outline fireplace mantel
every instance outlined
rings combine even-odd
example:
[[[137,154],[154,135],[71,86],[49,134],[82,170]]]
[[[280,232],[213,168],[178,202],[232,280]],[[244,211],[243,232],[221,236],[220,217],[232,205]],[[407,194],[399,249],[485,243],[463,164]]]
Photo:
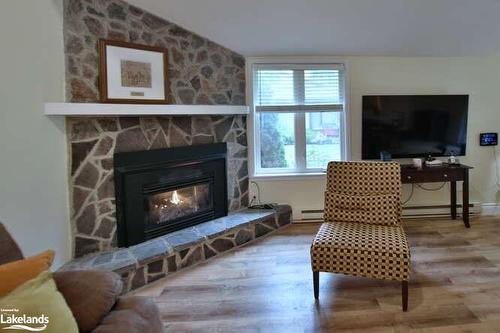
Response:
[[[113,104],[91,103],[45,103],[45,115],[50,116],[144,116],[177,115],[224,115],[249,114],[249,106],[219,105],[201,105],[155,104]]]

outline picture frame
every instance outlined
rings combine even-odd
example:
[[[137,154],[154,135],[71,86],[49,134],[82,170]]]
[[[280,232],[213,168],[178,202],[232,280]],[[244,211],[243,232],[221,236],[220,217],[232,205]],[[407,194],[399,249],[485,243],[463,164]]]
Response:
[[[99,59],[99,84],[100,102],[105,103],[142,104],[169,104],[168,63],[168,50],[164,48],[137,44],[128,42],[100,39],[98,43]]]

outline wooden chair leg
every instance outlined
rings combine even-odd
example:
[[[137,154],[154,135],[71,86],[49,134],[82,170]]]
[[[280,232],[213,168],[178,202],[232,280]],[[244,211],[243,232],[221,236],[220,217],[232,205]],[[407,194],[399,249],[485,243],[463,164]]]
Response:
[[[402,308],[404,312],[406,312],[408,308],[408,281],[402,281]]]
[[[314,295],[315,299],[318,299],[319,297],[319,271],[313,271],[313,281]]]

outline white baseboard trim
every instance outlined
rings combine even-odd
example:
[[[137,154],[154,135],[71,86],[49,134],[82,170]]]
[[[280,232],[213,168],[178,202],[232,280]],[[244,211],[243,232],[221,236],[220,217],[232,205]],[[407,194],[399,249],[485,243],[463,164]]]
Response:
[[[324,222],[323,219],[294,219],[293,221],[292,219],[292,224],[296,224],[313,223],[320,223]]]
[[[450,205],[446,204],[442,205],[427,205],[409,206],[403,207],[402,216],[405,218],[415,218],[438,217],[450,217]],[[472,216],[476,216],[481,214],[481,206],[478,202],[473,202],[469,204],[469,214]],[[462,216],[462,208],[461,204],[457,204],[457,216]]]
[[[500,215],[500,203],[483,203],[481,206],[481,215],[485,216],[490,215]]]
[[[450,205],[429,205],[421,206],[410,206],[404,207],[402,213],[403,217],[408,218],[442,217],[450,217]],[[472,202],[469,206],[469,212],[471,216],[500,215],[500,203],[486,203]],[[299,217],[292,222],[297,223],[304,223],[311,222],[315,223],[323,221],[323,210],[319,209],[302,209],[297,217]],[[457,215],[461,217],[462,211],[461,204],[457,204]]]

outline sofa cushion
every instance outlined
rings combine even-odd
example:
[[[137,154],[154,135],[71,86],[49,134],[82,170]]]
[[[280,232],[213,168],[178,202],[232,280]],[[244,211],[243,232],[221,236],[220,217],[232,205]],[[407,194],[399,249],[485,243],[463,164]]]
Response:
[[[28,332],[31,330],[19,326],[8,329],[11,325],[24,325],[30,328],[47,333],[78,333],[78,328],[75,320],[70,310],[63,297],[58,291],[50,272],[43,272],[36,277],[21,285],[5,297],[0,299],[0,309],[18,309],[18,312],[2,312],[3,323],[0,323],[0,330],[10,332],[19,331]],[[11,317],[17,318],[26,316],[25,322],[9,323]],[[38,322],[34,323],[29,322],[29,319],[36,317]]]
[[[68,271],[54,273],[54,279],[60,292],[63,294],[78,324],[80,332],[91,332],[109,312],[114,305],[123,288],[123,283],[120,276],[113,272],[91,271]]]
[[[384,225],[399,225],[400,219],[400,199],[398,195],[392,194],[362,195],[350,195],[327,191],[325,193],[325,203],[324,218],[326,222],[359,222]]]
[[[0,223],[0,265],[14,261],[23,259],[22,253],[18,246],[11,236],[2,223]]]
[[[133,296],[121,297],[111,312],[105,317],[97,328],[92,333],[115,333],[119,332],[136,333],[160,333],[164,332],[163,325],[160,319],[158,308],[154,302],[149,298]]]
[[[10,292],[20,285],[38,276],[40,273],[49,269],[54,259],[54,251],[49,250],[34,256],[0,265],[0,297],[7,295]]]

